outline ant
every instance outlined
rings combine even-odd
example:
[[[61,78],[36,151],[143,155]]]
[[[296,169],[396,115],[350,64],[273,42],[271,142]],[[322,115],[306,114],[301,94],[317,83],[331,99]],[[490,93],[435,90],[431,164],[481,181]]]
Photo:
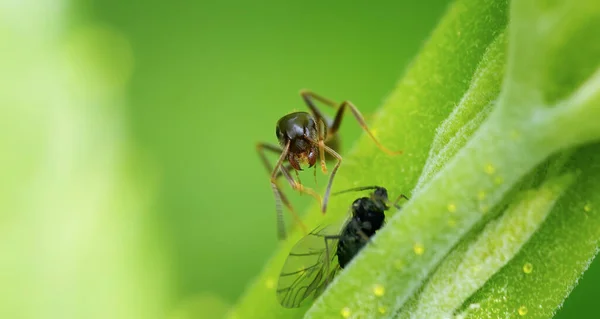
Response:
[[[340,127],[345,109],[349,108],[354,117],[365,132],[367,132],[378,148],[391,155],[401,154],[402,152],[393,152],[381,145],[368,128],[363,117],[357,108],[352,102],[346,100],[340,104],[320,96],[308,90],[303,90],[299,93],[311,112],[294,112],[286,115],[279,119],[276,126],[276,135],[278,139],[279,145],[268,143],[258,143],[256,147],[263,164],[270,173],[271,186],[276,200],[276,204],[278,235],[279,239],[285,239],[286,235],[283,219],[281,202],[292,212],[293,217],[306,233],[306,228],[294,211],[290,203],[277,184],[277,180],[280,176],[284,176],[294,190],[311,195],[321,203],[321,212],[325,214],[333,180],[342,161],[342,157],[335,151],[339,148],[339,140],[338,131]],[[326,160],[337,160],[331,172],[323,199],[312,189],[303,187],[301,183],[294,180],[290,173],[293,168],[298,178],[298,171],[302,171],[301,164],[308,164],[309,168],[314,166],[316,179],[316,162],[319,157],[322,173],[327,174]],[[315,104],[316,100],[336,110],[336,116],[332,119],[323,114]],[[265,151],[273,152],[281,155],[273,168],[265,155]],[[285,161],[289,163],[288,167],[283,165]]]

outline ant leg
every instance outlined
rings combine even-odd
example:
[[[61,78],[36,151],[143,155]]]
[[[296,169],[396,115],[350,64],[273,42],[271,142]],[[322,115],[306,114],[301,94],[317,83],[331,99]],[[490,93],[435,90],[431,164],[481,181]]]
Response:
[[[282,148],[276,145],[267,143],[258,143],[256,146],[257,152],[258,152],[262,162],[269,174],[273,172],[273,168],[270,163],[266,156],[265,151],[266,150],[270,151],[279,155],[283,152]],[[290,164],[286,166],[281,169],[287,171],[285,172],[290,172],[293,168]],[[280,171],[278,171],[276,179],[280,178],[284,174]]]
[[[295,170],[295,172],[297,183],[301,188],[302,186],[302,182],[301,182],[299,174],[297,170]],[[302,191],[300,194],[302,195]]]
[[[316,100],[335,109],[338,104],[331,100],[322,97],[308,90],[301,90],[300,94],[307,105],[315,117],[316,118],[325,119],[324,123],[328,124],[330,119],[324,115],[316,105],[313,100]]]
[[[379,148],[383,151],[391,155],[397,155],[402,154],[402,151],[392,151],[383,146],[375,137],[369,129],[362,115],[357,108],[349,101],[344,101],[338,109],[332,124],[329,128],[328,135],[332,135],[336,134],[340,126],[342,121],[345,108],[349,107],[353,115],[363,130],[367,133],[377,146]]]
[[[282,168],[282,170],[284,170],[289,173],[293,168],[291,165],[288,165]],[[279,171],[276,178],[279,179],[282,175],[283,177],[283,173],[280,171]],[[271,172],[271,170],[268,171]]]
[[[269,173],[273,173],[273,168],[267,158],[265,151],[269,151],[276,154],[280,155],[283,153],[283,149],[279,146],[274,144],[268,143],[257,143],[256,145],[256,149],[263,164]]]
[[[305,100],[311,110],[316,111],[315,113],[320,113],[314,104],[312,100],[316,100],[324,104],[333,108],[335,108],[339,105],[336,102],[323,97],[309,90],[301,90],[300,94]]]
[[[277,145],[266,143],[258,143],[256,146],[257,152],[258,152],[262,162],[268,172],[268,173],[272,173],[273,169],[265,154],[265,150],[267,150],[280,155],[283,151],[283,149]],[[294,168],[290,165],[288,165],[283,168],[281,168],[287,172],[289,172]],[[279,170],[275,179],[279,179],[284,174]]]
[[[283,203],[290,211],[291,212],[295,222],[300,226],[302,230],[304,235],[308,235],[308,230],[306,226],[302,221],[298,215],[296,213],[291,204],[283,192],[279,189],[277,184],[277,189]],[[286,167],[285,168],[281,167],[279,172],[277,176],[284,176],[287,178],[291,179],[291,176],[289,172],[290,168]],[[278,218],[282,215],[278,214]]]
[[[323,119],[319,118],[317,123],[318,141],[318,145],[320,157],[322,173],[327,174],[327,170],[326,163],[324,149],[325,144],[324,139],[325,141],[325,136],[327,129]]]
[[[338,108],[336,115],[327,132],[328,137],[336,134],[341,124],[344,111],[346,106],[350,108],[355,118],[364,131],[366,131],[371,138],[380,149],[391,155],[397,155],[402,153],[402,151],[391,151],[383,146],[374,136],[367,126],[363,116],[359,111],[357,107],[353,105],[350,101],[344,101]],[[337,104],[333,101],[318,95],[310,91],[302,90],[301,94],[304,99],[317,118],[318,117],[324,118],[324,117],[315,105],[312,100],[313,99],[323,103],[324,104],[335,108]]]
[[[322,172],[326,174],[327,172],[326,162],[324,152],[324,147],[326,138],[328,138],[327,133],[327,125],[331,123],[331,119],[325,116],[316,105],[313,100],[314,95],[312,92],[305,90],[301,90],[300,94],[309,108],[311,112],[315,118],[317,126],[318,140],[317,144],[319,148],[320,157],[321,165]],[[323,99],[319,97],[318,101],[324,101],[330,105],[335,105],[335,102]]]
[[[308,194],[314,198],[320,203],[322,202],[320,195],[311,188],[304,187],[302,184],[295,182],[289,173],[282,170],[282,173],[286,178],[290,184],[293,189],[300,192],[300,193],[304,193]]]
[[[322,213],[324,214],[326,211],[328,200],[329,199],[333,180],[342,161],[342,157],[335,151],[331,148],[326,145],[324,145],[324,150],[331,155],[337,159],[337,163],[335,165],[329,178],[328,184],[326,188],[325,194],[323,198],[322,207]],[[318,143],[315,141],[310,139],[308,140],[312,143]]]
[[[291,176],[288,172],[293,168],[290,166],[284,168],[282,164],[289,151],[290,142],[287,143],[286,148],[282,149],[279,147],[271,144],[265,143],[261,143],[257,144],[257,150],[265,166],[269,172],[271,172],[273,183],[276,183],[276,179],[281,176],[287,177],[286,178],[293,189],[301,192],[306,193],[316,198],[321,203],[321,197],[313,190],[309,188],[305,188],[301,183],[297,183]],[[265,155],[264,150],[272,151],[281,154],[275,168],[272,168]]]
[[[279,239],[286,239],[286,234],[281,205],[282,200],[281,191],[278,186],[276,178],[281,166],[289,151],[290,143],[288,142],[285,147],[281,152],[280,156],[274,167],[272,171],[270,180],[272,189],[275,197],[276,203],[277,222],[278,230],[278,235]]]
[[[280,191],[280,193],[281,199],[283,203],[288,209],[292,214],[292,216],[297,224],[300,226],[305,236],[308,234],[308,230],[306,226],[302,221],[295,211],[293,207],[287,198],[284,192]],[[289,177],[290,173],[289,172],[294,168],[290,165],[288,165],[288,166],[280,168],[280,170],[277,175],[276,179],[287,174]]]
[[[340,166],[342,161],[342,157],[336,152],[328,146],[324,146],[325,151],[326,151],[338,160],[334,167],[330,176],[324,197],[322,207],[322,212],[325,213],[329,198],[333,181],[334,178]]]
[[[282,240],[286,238],[286,234],[281,205],[282,202],[290,211],[294,219],[302,228],[305,234],[307,233],[307,229],[298,216],[287,198],[280,189],[277,183],[277,179],[286,173],[289,175],[288,171],[291,169],[291,166],[285,167],[280,167],[289,149],[289,145],[284,149],[278,146],[266,143],[260,143],[256,145],[257,151],[265,167],[271,174],[271,184],[276,202],[276,212],[277,220],[278,238]],[[281,154],[275,168],[273,168],[266,157],[265,150]]]

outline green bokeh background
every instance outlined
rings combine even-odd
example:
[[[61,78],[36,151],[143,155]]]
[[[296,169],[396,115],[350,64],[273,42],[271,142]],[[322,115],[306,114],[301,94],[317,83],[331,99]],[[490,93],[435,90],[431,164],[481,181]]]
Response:
[[[391,89],[445,9],[447,1],[391,3],[376,6],[366,3],[308,1],[296,2],[264,1],[231,2],[207,1],[196,4],[158,1],[144,2],[104,1],[91,2],[88,9],[95,19],[117,28],[130,40],[135,56],[135,70],[130,87],[128,111],[131,133],[136,143],[158,161],[162,176],[161,191],[157,201],[157,214],[168,233],[179,293],[186,295],[208,289],[232,302],[239,296],[244,286],[259,270],[277,244],[273,197],[266,172],[258,160],[254,145],[259,141],[276,142],[274,130],[279,117],[292,110],[306,108],[297,92],[305,87],[337,100],[350,99],[367,115],[376,108]],[[360,133],[358,125],[347,119],[343,127],[345,150]]]
[[[124,120],[125,136],[140,162],[147,163],[156,179],[156,186],[143,220],[155,226],[156,239],[162,244],[150,249],[162,250],[172,291],[167,308],[177,309],[198,295],[203,301],[193,315],[201,317],[207,308],[223,309],[238,298],[277,245],[273,198],[266,173],[256,156],[255,145],[258,141],[275,142],[274,124],[281,115],[296,109],[305,109],[298,93],[301,88],[307,88],[336,100],[351,99],[367,117],[377,108],[402,74],[448,5],[449,0],[421,1],[392,1],[377,3],[338,1],[202,1],[194,2],[87,0],[73,3],[67,18],[73,28],[92,25],[110,29],[128,41],[133,56],[133,71],[124,93],[126,100],[120,113]],[[559,314],[559,318],[593,316],[595,296],[599,291],[600,269],[596,262]],[[347,150],[361,131],[354,121],[348,118],[342,127],[343,149]],[[299,211],[309,203],[309,197],[294,200]],[[103,52],[96,52],[98,59],[102,60]]]

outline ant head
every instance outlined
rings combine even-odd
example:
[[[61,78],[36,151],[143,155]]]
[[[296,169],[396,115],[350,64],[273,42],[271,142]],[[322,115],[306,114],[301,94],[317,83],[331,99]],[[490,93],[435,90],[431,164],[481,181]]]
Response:
[[[305,112],[294,112],[282,117],[278,122],[276,128],[276,134],[281,146],[285,145],[289,142],[288,160],[294,169],[301,170],[300,164],[306,163],[311,167],[315,165],[318,155],[318,146],[310,141],[316,141],[318,137],[316,122],[310,114]]]

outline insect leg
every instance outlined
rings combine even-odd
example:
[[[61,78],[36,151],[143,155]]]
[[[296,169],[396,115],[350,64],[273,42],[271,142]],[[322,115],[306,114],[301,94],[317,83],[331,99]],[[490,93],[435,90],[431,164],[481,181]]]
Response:
[[[308,235],[308,230],[306,226],[302,221],[293,208],[291,204],[283,192],[279,189],[279,193],[281,197],[281,199],[283,203],[290,211],[295,222],[300,226],[302,230],[304,235]],[[285,168],[281,167],[278,176],[285,176],[287,180],[292,179],[292,178],[289,172],[291,170],[291,166]]]
[[[276,178],[278,179],[279,178],[284,175],[283,174],[282,171],[284,170],[289,173],[289,172],[293,170],[293,167],[292,166],[288,164],[289,165],[285,165],[287,166],[281,168],[281,169],[278,173]],[[270,170],[269,172],[271,172]]]
[[[302,227],[305,234],[307,234],[307,229],[305,225],[301,223],[299,218],[291,206],[291,205],[279,188],[277,184],[277,180],[280,176],[284,176],[292,188],[302,193],[308,194],[316,199],[320,204],[322,201],[320,195],[310,188],[306,188],[300,183],[295,181],[289,172],[292,168],[291,166],[283,167],[282,163],[285,159],[289,151],[290,144],[289,140],[284,149],[282,149],[269,143],[261,143],[257,144],[257,150],[265,166],[271,173],[271,180],[274,191],[281,195],[275,195],[276,199],[281,199],[285,205],[289,208],[295,218]],[[268,150],[275,152],[277,152],[281,154],[275,168],[272,168],[263,151]]]
[[[302,185],[302,183],[300,179],[299,173],[296,169],[295,171],[296,179],[298,185]]]
[[[266,143],[259,143],[256,147],[260,157],[265,167],[271,174],[271,185],[276,201],[276,212],[277,222],[278,238],[282,240],[286,238],[286,233],[281,206],[281,202],[289,209],[293,217],[306,234],[307,229],[295,212],[291,204],[279,187],[276,180],[281,176],[289,175],[289,167],[283,167],[282,164],[289,150],[289,144],[283,149],[278,146]],[[275,166],[273,168],[266,157],[265,150],[266,150],[281,154]]]
[[[328,119],[319,109],[314,102],[314,99],[324,104],[333,108],[337,107],[338,103],[320,96],[308,90],[301,90],[300,94],[311,111],[315,117],[318,117],[323,119],[328,120]],[[329,123],[326,120],[325,123]]]
[[[317,127],[318,135],[318,144],[320,157],[321,165],[322,172],[326,174],[328,172],[327,171],[324,148],[325,144],[324,139],[325,141],[325,134],[327,130],[324,122],[323,119],[318,119]]]
[[[256,148],[260,158],[264,166],[269,174],[273,172],[273,168],[270,163],[266,156],[265,151],[269,151],[275,153],[279,155],[284,151],[280,146],[268,143],[257,143]],[[293,168],[291,165],[288,165],[283,168],[286,172],[290,172]],[[276,179],[280,178],[283,174],[280,170],[276,177]]]
[[[324,145],[324,150],[338,160],[334,167],[329,178],[328,184],[326,188],[325,194],[323,198],[322,207],[322,213],[326,212],[327,205],[331,190],[332,184],[338,169],[341,164],[342,160],[342,157],[336,152],[331,148],[326,145]],[[309,140],[313,143],[315,143],[315,141]]]
[[[281,170],[281,174],[286,178],[293,189],[302,193],[304,193],[308,194],[314,198],[320,203],[322,202],[321,196],[311,188],[304,187],[302,184],[295,181],[290,174],[290,173],[282,169]]]
[[[281,191],[280,194],[283,203],[290,211],[296,223],[298,223],[301,227],[305,236],[307,233],[307,228],[296,213],[293,207],[285,195],[285,193]],[[290,165],[288,165],[284,167],[281,167],[276,177],[276,180],[280,178],[281,176],[290,175],[290,171],[294,168]]]
[[[371,237],[370,237],[361,230],[360,227],[356,227],[357,233],[365,242],[365,243],[370,245],[374,245],[374,244],[371,239]],[[353,219],[352,222],[356,223],[354,224],[359,223]],[[357,224],[356,226],[358,226]]]
[[[329,99],[323,97],[309,90],[301,90],[300,94],[305,100],[313,112],[317,111],[318,113],[318,110],[314,104],[313,99],[333,108],[335,108],[339,105],[336,102]]]
[[[312,113],[315,118],[317,126],[318,140],[317,146],[318,145],[320,154],[321,166],[323,173],[327,173],[324,151],[324,147],[326,138],[328,138],[327,133],[328,132],[327,125],[331,123],[331,119],[325,116],[316,105],[313,100],[313,98],[326,104],[330,106],[335,107],[336,103],[332,101],[322,98],[307,90],[302,90],[300,94]]]
[[[370,237],[365,234],[361,229],[357,229],[357,233],[358,233],[360,237],[368,243],[370,243]]]
[[[401,208],[398,204],[398,202],[401,200],[399,199],[405,198],[403,199],[409,200],[409,198],[403,194],[399,194],[401,195],[393,202],[392,206],[398,209],[402,209]]]
[[[315,191],[310,188],[305,188],[302,184],[295,181],[289,173],[292,168],[291,166],[283,167],[282,163],[285,159],[289,151],[290,144],[289,140],[285,148],[281,148],[277,146],[267,143],[261,143],[257,144],[257,150],[261,159],[263,163],[267,169],[271,174],[272,183],[276,183],[278,177],[283,176],[287,179],[290,185],[293,189],[310,195],[316,199],[321,203],[321,198]],[[265,154],[264,150],[267,150],[281,154],[275,168],[272,168]]]
[[[274,195],[276,202],[277,225],[278,231],[278,238],[281,240],[286,238],[286,232],[283,217],[281,205],[282,200],[281,191],[277,183],[276,178],[283,161],[286,157],[288,153],[290,144],[289,142],[281,152],[280,156],[275,166],[272,171],[271,176],[271,185]]]
[[[339,107],[336,114],[332,124],[328,129],[327,135],[332,135],[336,134],[341,124],[343,117],[344,112],[346,107],[350,108],[351,111],[357,121],[362,128],[371,138],[377,146],[379,148],[383,151],[391,155],[395,155],[402,154],[402,151],[392,151],[383,146],[375,137],[369,129],[362,115],[357,108],[349,101],[344,101]]]
[[[272,173],[273,169],[266,155],[265,151],[269,151],[280,155],[283,153],[283,149],[280,146],[269,143],[257,143],[256,145],[256,149],[263,164],[269,173]]]

